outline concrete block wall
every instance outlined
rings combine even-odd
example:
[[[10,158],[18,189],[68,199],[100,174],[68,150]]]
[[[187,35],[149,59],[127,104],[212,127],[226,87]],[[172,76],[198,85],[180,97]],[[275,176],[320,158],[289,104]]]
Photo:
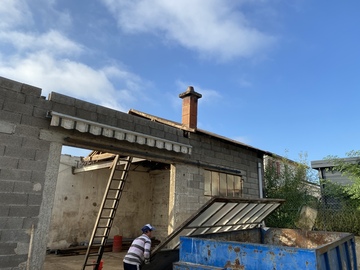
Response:
[[[77,99],[52,92],[48,100],[41,96],[41,89],[0,77],[0,250],[7,252],[0,253],[0,269],[41,269],[45,256],[52,206],[53,206],[62,145],[67,145],[88,148],[96,150],[122,153],[172,164],[170,174],[168,206],[169,230],[174,228],[207,200],[203,193],[203,169],[240,172],[244,179],[243,197],[259,198],[259,183],[257,165],[261,158],[259,151],[208,135],[202,132],[190,133],[190,137],[184,136],[183,130],[139,117],[110,109]],[[187,155],[128,142],[115,140],[63,128],[50,126],[50,121],[47,117],[47,111],[53,111],[108,125],[178,142],[192,145],[192,155]],[[154,217],[152,209],[148,209],[151,217],[138,221],[146,224],[149,218]],[[124,213],[127,219],[133,218]]]

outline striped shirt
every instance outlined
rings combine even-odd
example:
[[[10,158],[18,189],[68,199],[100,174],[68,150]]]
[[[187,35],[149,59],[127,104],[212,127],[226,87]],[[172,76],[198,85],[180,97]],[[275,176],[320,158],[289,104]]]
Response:
[[[123,262],[134,265],[141,265],[144,261],[146,259],[150,259],[151,240],[146,234],[142,234],[142,235],[136,238],[132,243],[127,253],[124,258]]]

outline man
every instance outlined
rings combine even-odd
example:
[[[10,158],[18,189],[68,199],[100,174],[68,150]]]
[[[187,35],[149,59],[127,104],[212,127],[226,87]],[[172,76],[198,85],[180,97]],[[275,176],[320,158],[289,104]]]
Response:
[[[124,270],[140,270],[143,263],[148,264],[150,261],[151,237],[151,233],[155,228],[149,224],[147,224],[141,229],[143,234],[135,239],[132,243],[127,253],[124,258],[123,262]]]

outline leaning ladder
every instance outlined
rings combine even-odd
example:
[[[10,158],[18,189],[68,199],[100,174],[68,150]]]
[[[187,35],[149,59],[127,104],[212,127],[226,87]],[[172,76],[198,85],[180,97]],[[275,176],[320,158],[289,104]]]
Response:
[[[101,262],[102,257],[109,235],[114,219],[115,215],[124,187],[132,161],[132,157],[120,158],[119,155],[116,155],[112,164],[111,171],[108,182],[100,208],[89,243],[85,257],[85,259],[82,270],[91,269],[98,270]]]

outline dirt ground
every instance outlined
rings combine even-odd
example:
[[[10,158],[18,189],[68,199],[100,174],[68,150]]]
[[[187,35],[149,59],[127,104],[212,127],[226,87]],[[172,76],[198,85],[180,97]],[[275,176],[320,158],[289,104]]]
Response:
[[[46,257],[43,270],[81,270],[83,266],[85,255],[79,255],[67,256],[51,254],[48,254]],[[103,270],[123,270],[122,260],[126,253],[126,251],[122,251],[120,252],[105,252],[102,257],[103,263]],[[91,270],[91,267],[87,267],[87,269]]]

